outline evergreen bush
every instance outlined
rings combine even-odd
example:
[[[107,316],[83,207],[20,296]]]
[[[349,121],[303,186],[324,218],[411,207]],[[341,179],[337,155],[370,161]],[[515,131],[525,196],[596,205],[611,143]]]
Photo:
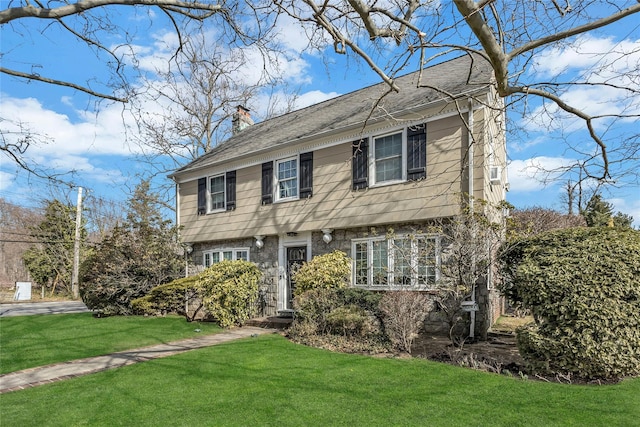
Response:
[[[189,277],[177,279],[169,283],[155,287],[145,296],[140,298],[134,299],[131,303],[132,308],[136,314],[153,315],[163,315],[172,313],[174,314],[185,315],[185,300],[195,292],[195,286],[198,276],[191,276]]]
[[[351,276],[351,262],[349,257],[343,252],[337,250],[327,254],[316,256],[310,261],[304,264],[294,273],[292,277],[295,283],[295,296],[299,295],[311,289],[324,288],[344,288],[349,285]]]
[[[242,324],[254,314],[256,301],[258,296],[258,283],[262,274],[256,265],[250,262],[241,260],[233,261],[224,260],[210,267],[198,276],[196,287],[202,298],[205,309],[217,320],[221,327],[228,327]]]
[[[585,378],[613,378],[640,374],[640,231],[602,227],[559,230],[512,242],[501,252],[500,259],[504,282],[500,286],[505,296],[531,310],[536,323],[520,330],[518,334],[518,345],[522,355],[534,369],[543,372],[558,372],[569,373]]]

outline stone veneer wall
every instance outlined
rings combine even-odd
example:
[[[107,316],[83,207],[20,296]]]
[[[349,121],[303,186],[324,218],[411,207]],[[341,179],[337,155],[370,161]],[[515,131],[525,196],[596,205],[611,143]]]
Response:
[[[194,246],[194,251],[191,255],[191,260],[196,265],[203,265],[203,252],[216,249],[248,247],[250,251],[250,261],[256,263],[263,273],[259,289],[263,298],[263,303],[258,305],[258,315],[265,316],[273,316],[277,314],[278,281],[281,273],[278,263],[278,236],[266,236],[263,241],[264,245],[261,249],[257,249],[253,238],[198,244]],[[352,254],[352,239],[379,236],[389,234],[415,234],[425,232],[430,224],[427,223],[410,223],[406,224],[397,224],[387,227],[364,227],[349,229],[334,230],[332,234],[332,241],[328,244],[323,241],[323,233],[319,231],[313,231],[311,241],[311,248],[312,256],[322,255],[337,250],[344,251],[350,258]],[[480,309],[476,314],[476,336],[484,339],[488,329],[502,313],[504,308],[504,300],[495,289],[487,290],[486,284],[478,285],[476,298]],[[425,330],[430,333],[443,334],[448,334],[448,327],[439,311],[435,309],[430,313],[425,321]]]

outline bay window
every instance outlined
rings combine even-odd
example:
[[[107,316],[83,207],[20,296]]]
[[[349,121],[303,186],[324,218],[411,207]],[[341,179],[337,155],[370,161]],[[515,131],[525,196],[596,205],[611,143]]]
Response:
[[[354,282],[355,286],[372,289],[428,289],[433,287],[438,279],[439,272],[438,268],[440,260],[440,237],[431,235],[406,235],[388,238],[384,237],[376,237],[361,239],[353,239],[352,244],[352,252],[354,260]]]

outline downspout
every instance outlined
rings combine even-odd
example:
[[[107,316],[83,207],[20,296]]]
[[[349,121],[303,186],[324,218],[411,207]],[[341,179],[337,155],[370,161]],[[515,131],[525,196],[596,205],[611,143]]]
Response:
[[[468,149],[468,180],[469,212],[472,216],[474,212],[474,148],[473,129],[474,125],[473,108],[473,98],[468,98]],[[472,285],[471,294],[471,301],[473,302],[472,309],[470,312],[470,326],[469,337],[473,339],[475,334],[475,329],[476,313],[474,309],[476,300],[476,285],[474,281]],[[472,272],[475,268],[475,259],[472,259]]]

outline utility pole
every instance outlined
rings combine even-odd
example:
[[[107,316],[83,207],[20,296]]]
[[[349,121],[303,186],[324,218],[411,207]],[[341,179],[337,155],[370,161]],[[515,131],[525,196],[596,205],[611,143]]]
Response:
[[[82,187],[78,187],[78,191],[77,204],[76,221],[74,245],[74,252],[72,276],[72,291],[74,300],[79,298],[79,271],[80,249],[80,239],[81,223],[82,201]]]

